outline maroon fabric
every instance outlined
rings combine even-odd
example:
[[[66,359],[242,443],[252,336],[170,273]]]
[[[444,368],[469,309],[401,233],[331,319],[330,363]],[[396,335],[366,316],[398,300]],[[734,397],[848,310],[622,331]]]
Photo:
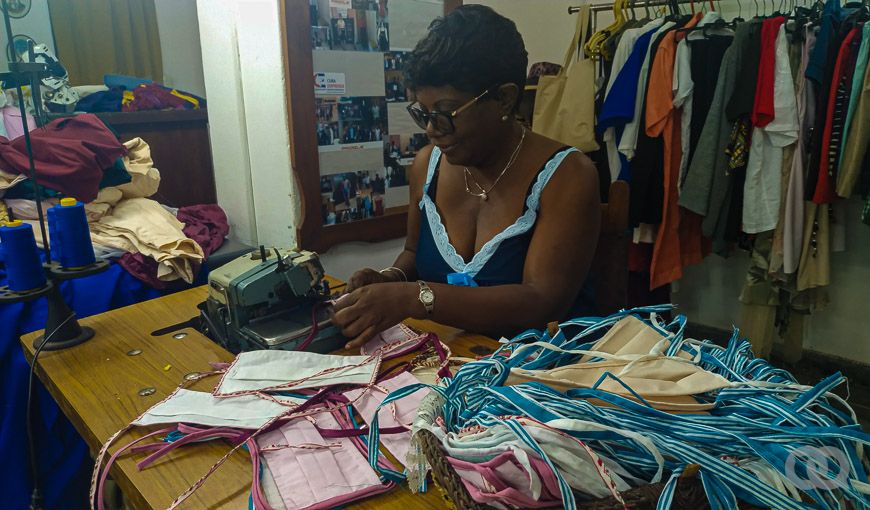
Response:
[[[219,206],[212,204],[183,207],[178,210],[177,219],[185,224],[183,231],[185,235],[199,244],[203,251],[206,259],[222,245],[226,236],[229,232],[229,224],[225,213]],[[186,283],[181,280],[170,282],[162,281],[157,278],[157,261],[140,253],[125,253],[116,262],[136,278],[154,288],[162,290],[182,288]],[[194,264],[194,275],[198,274],[200,268],[198,264]]]
[[[115,160],[127,153],[125,148],[99,118],[91,113],[53,120],[42,128],[31,131],[30,136],[34,157],[37,179],[40,184],[86,203],[93,201],[97,196],[105,169],[113,166]],[[30,168],[24,136],[11,141],[0,136],[0,168],[12,174],[26,174]]]
[[[171,91],[157,84],[152,83],[138,86],[132,90],[134,97],[132,101],[122,105],[122,111],[127,112],[134,111],[193,108],[192,104],[172,94]]]
[[[153,288],[160,290],[164,290],[170,288],[180,288],[179,281],[182,285],[184,280],[179,280],[171,282],[162,281],[157,278],[157,262],[152,258],[139,253],[126,253],[115,261],[124,269],[134,277]]]
[[[211,204],[183,207],[178,210],[177,219],[185,224],[184,231],[185,235],[195,241],[201,246],[206,259],[222,245],[229,232],[229,226],[226,214],[218,205]]]

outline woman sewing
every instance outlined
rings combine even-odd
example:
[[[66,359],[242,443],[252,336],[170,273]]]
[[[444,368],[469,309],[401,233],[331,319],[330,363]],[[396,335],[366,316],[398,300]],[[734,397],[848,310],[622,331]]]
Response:
[[[529,131],[515,119],[527,68],[527,51],[514,23],[487,7],[468,4],[433,22],[427,35],[409,55],[404,71],[405,85],[414,95],[407,111],[432,142],[418,153],[409,171],[410,191],[406,246],[392,267],[379,271],[364,269],[350,277],[347,294],[335,305],[334,320],[354,347],[407,318],[425,318],[447,325],[492,336],[510,335],[557,320],[591,311],[590,295],[584,286],[596,245],[600,223],[598,172],[591,161],[579,151]]]

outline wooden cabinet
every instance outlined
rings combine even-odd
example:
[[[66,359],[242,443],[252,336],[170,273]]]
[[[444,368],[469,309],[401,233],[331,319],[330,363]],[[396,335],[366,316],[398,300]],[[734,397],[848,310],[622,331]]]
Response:
[[[209,139],[207,109],[128,112],[108,112],[95,114],[101,119],[124,141],[139,137],[149,144],[154,165],[160,171],[161,183],[158,193],[151,198],[161,203],[174,207],[217,203],[214,172]]]

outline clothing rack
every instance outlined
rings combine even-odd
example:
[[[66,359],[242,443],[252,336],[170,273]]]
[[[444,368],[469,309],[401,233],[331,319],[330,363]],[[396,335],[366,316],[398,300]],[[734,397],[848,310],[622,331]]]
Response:
[[[646,0],[642,2],[638,2],[637,0],[632,0],[628,8],[631,9],[638,7],[649,7],[670,6],[673,2],[673,0]],[[590,10],[594,13],[613,10],[614,6],[613,2],[590,3]],[[568,6],[568,14],[575,14],[580,11],[581,6]],[[692,3],[692,0],[676,0],[676,3],[681,4],[688,4]]]

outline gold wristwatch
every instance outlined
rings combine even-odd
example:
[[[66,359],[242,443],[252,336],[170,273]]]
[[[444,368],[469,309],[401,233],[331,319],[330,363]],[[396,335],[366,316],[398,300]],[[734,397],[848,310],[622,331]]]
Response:
[[[431,315],[434,309],[435,296],[433,291],[427,283],[422,281],[417,281],[420,288],[419,301],[422,303],[426,310],[427,314]]]

